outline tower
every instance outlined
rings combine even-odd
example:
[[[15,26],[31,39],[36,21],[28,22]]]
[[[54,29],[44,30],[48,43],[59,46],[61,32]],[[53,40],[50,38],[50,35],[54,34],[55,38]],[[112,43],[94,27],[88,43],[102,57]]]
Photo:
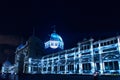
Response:
[[[45,48],[47,53],[54,53],[60,51],[64,49],[64,43],[60,35],[57,34],[55,28],[54,29],[52,34],[51,32],[50,39],[50,40],[46,42],[45,43]]]

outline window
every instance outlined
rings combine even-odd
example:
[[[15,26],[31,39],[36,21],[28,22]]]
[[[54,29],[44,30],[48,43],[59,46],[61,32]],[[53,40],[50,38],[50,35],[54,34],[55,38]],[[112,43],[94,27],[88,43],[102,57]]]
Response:
[[[99,44],[95,44],[94,46],[93,44],[93,48],[95,48],[99,47]]]
[[[96,63],[96,70],[100,70],[100,63]]]
[[[118,70],[119,69],[118,62],[119,61],[114,61],[112,62],[107,62],[103,63],[105,64],[105,70]]]
[[[83,66],[83,70],[91,70],[91,64],[90,63],[87,63],[82,65]]]
[[[104,42],[104,46],[108,45],[107,44],[107,42]]]
[[[115,38],[114,43],[117,43],[117,39],[116,40]]]
[[[58,42],[54,41],[51,41],[50,46],[50,47],[54,49],[58,48]]]
[[[107,44],[108,45],[111,43],[108,41]]]
[[[53,42],[52,44],[51,42],[51,46],[54,46]]]
[[[60,66],[60,71],[64,71],[65,70],[65,66]]]
[[[58,46],[57,42],[56,44],[55,42],[55,46]]]
[[[101,46],[104,46],[104,43],[101,43]]]
[[[46,67],[45,68],[44,66],[43,71],[46,71]]]
[[[54,66],[54,71],[57,71],[57,66]]]
[[[48,71],[51,71],[51,67],[48,67]]]
[[[68,70],[71,70],[69,71],[74,70],[74,65],[68,65]]]

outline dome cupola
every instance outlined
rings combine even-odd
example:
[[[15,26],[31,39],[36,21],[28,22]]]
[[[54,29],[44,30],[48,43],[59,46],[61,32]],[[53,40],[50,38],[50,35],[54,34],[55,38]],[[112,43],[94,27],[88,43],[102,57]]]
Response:
[[[45,43],[45,48],[49,48],[49,47],[53,49],[58,49],[56,48],[64,49],[64,43],[60,35],[57,34],[55,30],[54,30],[52,34],[51,32],[50,39],[50,40],[46,42]]]

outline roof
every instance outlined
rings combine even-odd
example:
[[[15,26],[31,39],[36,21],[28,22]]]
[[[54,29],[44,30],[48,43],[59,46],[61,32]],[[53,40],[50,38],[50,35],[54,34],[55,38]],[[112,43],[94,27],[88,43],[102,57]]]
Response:
[[[54,32],[54,33],[51,34],[50,39],[50,40],[54,40],[62,42],[64,41],[62,40],[61,36]]]

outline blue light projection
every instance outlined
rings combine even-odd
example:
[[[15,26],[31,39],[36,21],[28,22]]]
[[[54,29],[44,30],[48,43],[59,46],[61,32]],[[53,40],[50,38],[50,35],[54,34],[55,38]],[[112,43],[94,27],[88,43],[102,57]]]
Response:
[[[70,49],[65,50],[55,53],[43,56],[40,58],[35,58],[29,57],[28,51],[29,49],[29,45],[25,45],[25,47],[21,49],[16,49],[15,64],[13,65],[14,69],[13,69],[15,73],[18,73],[19,69],[18,66],[20,61],[20,55],[23,54],[25,55],[23,69],[23,73],[36,74],[73,74],[87,74],[92,75],[97,72],[101,75],[112,74],[110,75],[116,74],[120,74],[120,36],[115,36],[117,37],[114,37],[102,40],[96,41],[95,41],[92,39],[91,39],[81,42],[78,43],[78,46]],[[63,47],[63,43],[62,39],[59,35],[54,32],[54,33],[51,34],[50,39],[49,41],[45,43],[45,46],[46,48],[50,47],[52,48],[56,48],[60,47],[60,41],[62,44],[62,49]]]
[[[46,42],[45,43],[45,47],[46,49],[50,47],[50,48],[54,49],[59,48],[64,49],[64,43],[60,35],[59,35],[55,32],[53,32],[50,37],[50,40]]]

